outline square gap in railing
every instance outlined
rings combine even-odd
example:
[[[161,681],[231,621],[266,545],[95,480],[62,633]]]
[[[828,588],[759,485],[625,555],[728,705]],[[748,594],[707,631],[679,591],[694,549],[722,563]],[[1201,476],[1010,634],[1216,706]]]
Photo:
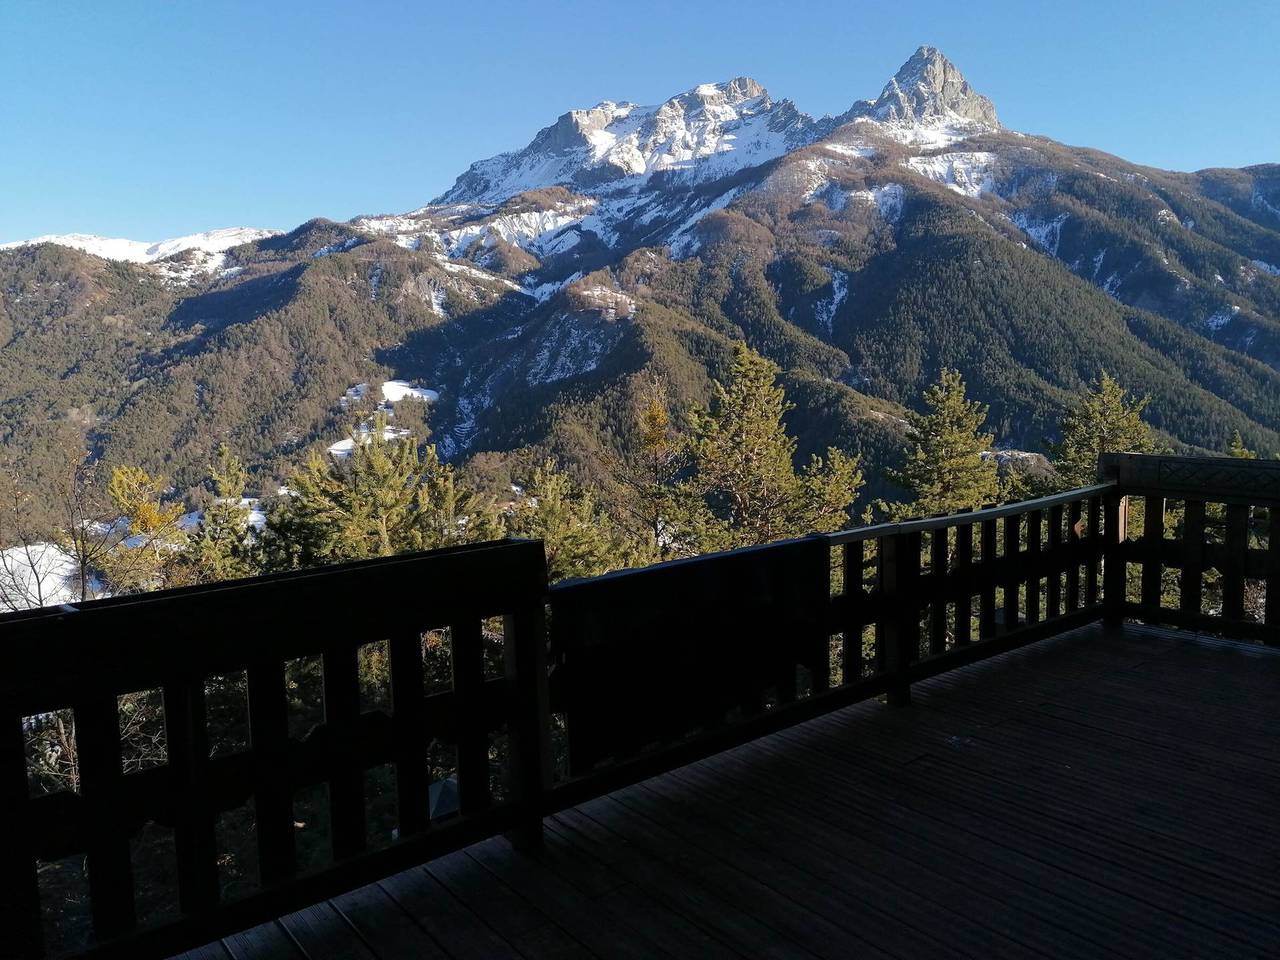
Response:
[[[72,710],[65,708],[22,718],[25,744],[29,796],[33,798],[61,792],[79,793],[79,772],[74,714]]]

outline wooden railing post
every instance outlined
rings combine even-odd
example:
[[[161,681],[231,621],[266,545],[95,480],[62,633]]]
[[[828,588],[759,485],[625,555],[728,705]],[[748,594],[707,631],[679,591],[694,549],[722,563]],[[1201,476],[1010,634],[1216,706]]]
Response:
[[[888,703],[893,706],[906,706],[910,704],[909,670],[920,644],[919,591],[921,535],[917,532],[891,534],[881,538],[879,544],[880,570],[880,584],[885,610],[883,634],[885,665],[894,677],[888,692]]]
[[[552,783],[547,648],[544,610],[540,602],[504,619],[504,655],[511,696],[511,711],[509,721],[511,788],[519,812],[517,825],[507,836],[518,849],[538,849],[543,843],[543,816],[547,793]]]
[[[1126,596],[1126,566],[1121,546],[1125,541],[1128,522],[1128,497],[1115,489],[1106,495],[1104,502],[1103,545],[1103,596],[1104,622],[1109,625],[1118,625],[1123,621]]]
[[[24,728],[20,717],[7,715],[0,733],[0,762],[3,778],[0,782],[0,880],[5,894],[0,900],[0,921],[3,925],[4,948],[11,951],[14,956],[36,958],[44,955],[39,892],[33,843],[27,818],[30,803]]]

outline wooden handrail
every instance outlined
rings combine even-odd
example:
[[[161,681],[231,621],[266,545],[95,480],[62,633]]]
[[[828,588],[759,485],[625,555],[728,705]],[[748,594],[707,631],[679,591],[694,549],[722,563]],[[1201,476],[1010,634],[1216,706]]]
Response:
[[[889,535],[903,533],[920,533],[988,520],[996,520],[1081,501],[1112,491],[1117,485],[1112,482],[1106,482],[1034,499],[993,506],[967,512],[852,528],[823,535],[834,545],[876,539]]]

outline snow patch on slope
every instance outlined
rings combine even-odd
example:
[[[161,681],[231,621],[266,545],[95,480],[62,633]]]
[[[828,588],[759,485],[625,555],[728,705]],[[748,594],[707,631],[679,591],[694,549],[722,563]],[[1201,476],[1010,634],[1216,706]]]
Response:
[[[905,192],[902,184],[890,183],[867,190],[849,192],[849,199],[870,204],[876,207],[881,218],[887,223],[894,225],[899,221],[902,212],[905,196]]]
[[[994,153],[982,151],[978,152],[956,152],[924,157],[912,157],[905,160],[904,165],[921,175],[933,180],[964,196],[976,197],[984,193],[993,192],[995,188],[993,173],[997,157]]]
[[[836,270],[832,272],[832,297],[819,301],[815,308],[815,319],[818,324],[829,336],[832,332],[834,317],[847,297],[848,291],[848,273]]]
[[[1219,331],[1229,323],[1240,310],[1240,306],[1230,305],[1225,305],[1205,319],[1205,325],[1210,331],[1215,332]]]
[[[1062,227],[1069,218],[1069,214],[1063,213],[1050,220],[1045,220],[1033,218],[1023,211],[1019,211],[1010,218],[1011,222],[1024,232],[1042,250],[1052,256],[1056,256],[1059,248]],[[1094,264],[1094,275],[1101,266],[1101,253]]]

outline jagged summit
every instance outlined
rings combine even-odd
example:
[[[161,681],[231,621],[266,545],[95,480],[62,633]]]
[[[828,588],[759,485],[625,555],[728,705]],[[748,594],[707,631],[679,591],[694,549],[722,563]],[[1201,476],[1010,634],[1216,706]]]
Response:
[[[525,149],[474,163],[436,203],[495,203],[523,191],[559,185],[582,191],[665,172],[694,181],[714,179],[774,158],[810,140],[816,121],[798,111],[789,100],[774,101],[762,85],[747,76],[723,82],[700,84],[654,107],[604,101],[589,109],[570,111],[539,132]]]
[[[863,119],[885,124],[891,136],[904,141],[942,144],[983,129],[1000,127],[993,104],[970,86],[956,66],[934,47],[921,46],[886,85],[877,99],[859,101],[843,116],[818,120],[801,112],[788,100],[773,100],[762,85],[748,77],[698,85],[654,107],[606,100],[590,108],[570,111],[539,132],[526,148],[474,163],[435,204],[477,203],[493,205],[521,192],[557,185],[579,192],[597,195],[631,187],[657,173],[688,183],[707,182],[774,159],[825,135],[841,123]],[[955,128],[940,134],[941,127]]]
[[[977,122],[998,129],[999,123],[994,105],[988,98],[976,92],[955,65],[934,46],[921,46],[886,85],[877,100],[866,102],[866,115],[873,119],[886,122],[910,122],[957,119]]]

